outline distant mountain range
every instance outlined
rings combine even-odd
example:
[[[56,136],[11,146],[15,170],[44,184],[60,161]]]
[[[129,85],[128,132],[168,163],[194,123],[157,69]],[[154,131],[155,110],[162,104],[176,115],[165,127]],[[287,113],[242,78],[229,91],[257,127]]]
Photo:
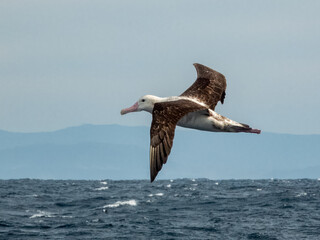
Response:
[[[149,127],[131,127],[115,125],[84,125],[52,132],[34,133],[16,133],[4,131],[0,131],[0,179],[23,178],[58,179],[149,179]],[[215,133],[177,128],[173,148],[167,163],[159,174],[157,179],[188,178],[237,179],[286,178],[320,178],[320,135],[298,135],[267,133],[262,132],[260,135],[240,133]]]

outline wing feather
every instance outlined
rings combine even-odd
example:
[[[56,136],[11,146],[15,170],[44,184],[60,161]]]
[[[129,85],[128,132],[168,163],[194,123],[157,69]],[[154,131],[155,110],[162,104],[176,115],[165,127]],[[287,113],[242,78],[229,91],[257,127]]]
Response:
[[[197,78],[195,82],[183,93],[180,95],[182,96],[194,98],[204,103],[213,110],[219,101],[224,102],[226,87],[226,80],[224,76],[220,73],[210,68],[200,64],[195,63],[194,65],[196,69],[197,73]]]
[[[163,164],[165,164],[170,153],[173,143],[175,128],[178,121],[185,115],[190,112],[202,110],[206,109],[205,107],[194,102],[188,100],[182,99],[173,101],[157,103],[154,105],[153,114],[153,118],[150,131],[150,173],[151,183],[155,179],[158,173],[161,169]]]

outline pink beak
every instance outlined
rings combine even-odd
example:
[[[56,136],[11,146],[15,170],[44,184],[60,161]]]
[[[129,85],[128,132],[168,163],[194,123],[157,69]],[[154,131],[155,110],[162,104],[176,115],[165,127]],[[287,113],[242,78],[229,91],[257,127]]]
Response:
[[[138,103],[137,101],[134,105],[128,108],[127,108],[121,110],[121,115],[122,115],[126,114],[130,112],[134,112],[138,110]]]

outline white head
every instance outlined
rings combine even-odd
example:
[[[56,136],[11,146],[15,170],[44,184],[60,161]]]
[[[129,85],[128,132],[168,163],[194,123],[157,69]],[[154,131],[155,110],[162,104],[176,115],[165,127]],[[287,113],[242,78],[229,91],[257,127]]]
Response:
[[[132,106],[121,110],[121,115],[123,115],[130,112],[146,111],[152,113],[153,108],[155,103],[159,102],[162,100],[159,97],[151,95],[146,95],[142,97]]]

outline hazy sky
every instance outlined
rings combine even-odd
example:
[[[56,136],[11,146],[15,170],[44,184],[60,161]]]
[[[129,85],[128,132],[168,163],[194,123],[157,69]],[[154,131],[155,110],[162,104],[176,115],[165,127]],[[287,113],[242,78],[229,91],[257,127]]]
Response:
[[[248,1],[171,1],[130,1],[56,1],[29,1],[1,0],[0,5],[0,129],[12,131],[47,131],[86,123],[97,124],[150,125],[151,116],[146,113],[138,113],[120,116],[121,108],[131,106],[141,95],[150,94],[162,96],[180,95],[196,79],[196,73],[192,65],[195,61],[204,64],[224,74],[228,84],[225,104],[216,108],[218,112],[235,120],[269,132],[308,134],[320,134],[320,1],[260,1],[256,0]]]

